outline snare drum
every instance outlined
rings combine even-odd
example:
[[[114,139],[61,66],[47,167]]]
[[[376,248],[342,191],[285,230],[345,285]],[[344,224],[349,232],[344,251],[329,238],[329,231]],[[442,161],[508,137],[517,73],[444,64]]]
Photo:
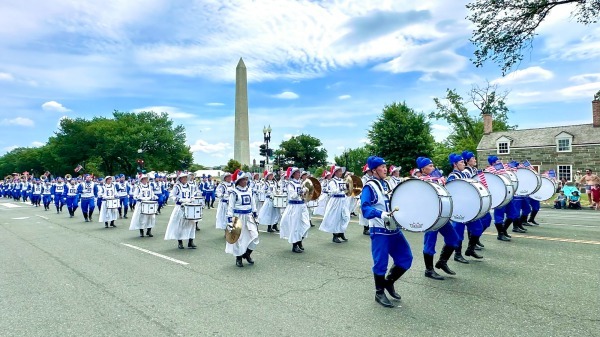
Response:
[[[451,196],[445,188],[437,184],[430,182],[417,179],[407,179],[396,186],[392,193],[390,203],[390,209],[399,208],[393,214],[393,218],[399,226],[408,231],[415,232],[424,232],[430,230],[437,230],[446,224],[450,218],[452,213],[453,204]]]
[[[451,218],[454,221],[462,223],[467,223],[481,218],[490,210],[491,202],[491,195],[488,189],[483,184],[476,180],[472,179],[456,179],[447,183],[445,187],[452,197],[453,205],[453,210]]]
[[[119,206],[119,199],[104,199],[103,202],[104,206],[108,209],[117,209]]]
[[[198,196],[193,198],[194,200],[194,204],[198,204],[202,206],[203,208],[205,204],[205,198],[202,196]]]
[[[516,176],[518,177],[518,189],[514,191],[516,196],[527,196],[534,193],[540,189],[542,183],[541,178],[537,173],[532,170],[525,168],[518,168],[516,172]]]
[[[158,207],[158,202],[156,201],[142,201],[141,203],[140,210],[141,214],[148,215],[154,215],[157,213]]]
[[[541,177],[541,187],[535,193],[530,195],[529,197],[535,200],[540,201],[545,201],[549,199],[554,195],[556,188],[553,181],[550,179],[546,177]]]
[[[276,208],[283,208],[287,207],[287,195],[283,194],[277,194],[273,196],[273,206]]]
[[[187,204],[183,204],[184,218],[187,220],[198,220],[202,219],[202,206],[203,205],[199,204],[185,203]]]
[[[513,199],[514,191],[512,183],[506,176],[493,174],[494,173],[484,172],[485,179],[487,184],[487,187],[491,195],[491,208],[497,208],[502,207],[509,203]],[[479,181],[480,180],[478,176],[474,178]]]

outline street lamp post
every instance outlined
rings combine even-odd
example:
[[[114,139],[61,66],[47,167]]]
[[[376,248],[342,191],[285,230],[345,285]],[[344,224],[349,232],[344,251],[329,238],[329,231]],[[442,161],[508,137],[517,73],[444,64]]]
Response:
[[[272,129],[271,129],[270,125],[267,127],[263,127],[264,143],[266,144],[266,148],[265,155],[266,159],[265,163],[268,164],[269,164],[269,143],[271,139],[271,133]]]

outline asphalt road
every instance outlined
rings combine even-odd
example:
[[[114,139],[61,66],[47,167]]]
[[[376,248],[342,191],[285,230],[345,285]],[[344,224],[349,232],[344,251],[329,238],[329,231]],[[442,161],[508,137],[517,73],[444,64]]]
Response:
[[[415,257],[412,267],[395,287],[403,298],[394,309],[383,308],[374,301],[374,287],[371,270],[370,241],[354,218],[347,233],[348,243],[334,244],[327,233],[318,231],[319,219],[305,242],[305,254],[294,254],[286,241],[273,234],[261,233],[259,246],[254,254],[255,265],[237,269],[234,257],[224,252],[223,232],[214,228],[214,210],[206,210],[197,239],[198,250],[177,250],[176,242],[162,240],[172,206],[159,215],[153,238],[139,238],[138,232],[128,231],[128,220],[117,220],[117,228],[106,229],[99,222],[85,223],[79,209],[76,218],[24,204],[0,198],[0,336],[392,336],[600,336],[600,212],[543,209],[537,218],[543,225],[531,228],[526,235],[514,235],[511,243],[497,241],[491,227],[482,239],[485,259],[464,265],[451,261],[450,265],[458,274],[441,282],[423,277],[422,234],[406,233]]]

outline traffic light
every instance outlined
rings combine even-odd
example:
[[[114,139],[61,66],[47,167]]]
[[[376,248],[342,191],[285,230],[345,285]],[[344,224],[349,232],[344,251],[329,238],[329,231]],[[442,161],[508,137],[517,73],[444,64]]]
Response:
[[[260,156],[266,156],[267,152],[267,146],[266,144],[262,144],[261,146],[260,144]]]
[[[258,163],[260,163],[260,167],[263,168],[265,167],[265,162],[266,161],[262,160]]]
[[[267,156],[269,157],[273,157],[273,149],[267,149]]]

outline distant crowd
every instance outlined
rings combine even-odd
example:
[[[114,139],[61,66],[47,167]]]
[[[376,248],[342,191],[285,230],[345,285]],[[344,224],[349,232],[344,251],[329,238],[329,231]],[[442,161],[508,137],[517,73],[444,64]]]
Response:
[[[591,169],[587,169],[585,173],[582,176],[581,171],[577,170],[572,182],[568,182],[564,176],[560,181],[557,190],[558,195],[554,201],[554,208],[559,209],[582,209],[581,198],[581,193],[586,192],[588,199],[588,203],[587,207],[592,208],[596,210],[600,210],[600,177],[593,173]]]

